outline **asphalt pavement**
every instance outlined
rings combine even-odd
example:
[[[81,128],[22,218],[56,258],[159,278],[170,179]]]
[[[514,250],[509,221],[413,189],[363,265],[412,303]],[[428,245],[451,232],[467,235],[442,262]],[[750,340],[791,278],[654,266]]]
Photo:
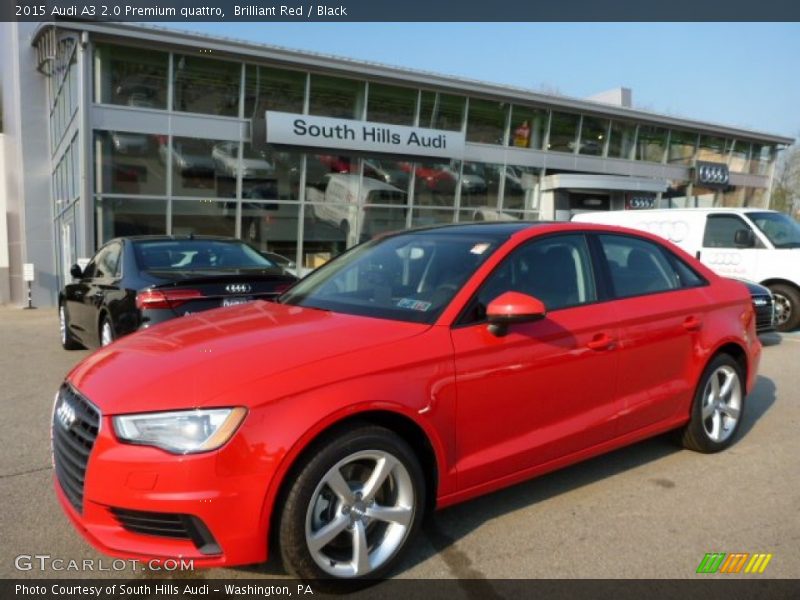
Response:
[[[748,398],[741,430],[736,444],[718,455],[703,455],[677,448],[665,435],[436,513],[423,529],[396,575],[411,578],[692,578],[706,552],[772,553],[773,557],[761,577],[797,578],[800,574],[800,364],[800,333],[761,336],[765,346],[757,386]],[[26,310],[0,307],[0,399],[2,403],[0,469],[0,578],[35,577],[123,577],[130,580],[165,576],[142,569],[100,572],[17,570],[19,555],[44,555],[65,560],[104,559],[107,567],[111,560],[98,554],[75,532],[58,506],[53,492],[49,448],[49,425],[54,394],[67,371],[90,352],[62,350],[59,343],[56,312],[52,309]],[[278,562],[273,560],[264,565],[168,574],[180,578],[255,578],[284,577]]]

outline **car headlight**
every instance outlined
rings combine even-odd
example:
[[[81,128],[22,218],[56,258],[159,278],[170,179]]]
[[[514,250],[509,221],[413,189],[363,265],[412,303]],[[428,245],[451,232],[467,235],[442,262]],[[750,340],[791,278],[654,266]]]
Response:
[[[157,447],[172,453],[183,454],[205,452],[217,449],[229,440],[244,418],[247,412],[244,407],[234,408],[188,410],[115,416],[113,422],[115,432],[120,441]]]

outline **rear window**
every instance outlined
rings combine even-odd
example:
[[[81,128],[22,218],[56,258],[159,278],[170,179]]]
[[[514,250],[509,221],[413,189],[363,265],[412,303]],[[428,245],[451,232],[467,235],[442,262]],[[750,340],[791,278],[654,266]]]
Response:
[[[142,270],[177,270],[259,268],[273,268],[277,266],[249,246],[241,242],[214,240],[157,240],[135,242],[134,246],[137,263]]]

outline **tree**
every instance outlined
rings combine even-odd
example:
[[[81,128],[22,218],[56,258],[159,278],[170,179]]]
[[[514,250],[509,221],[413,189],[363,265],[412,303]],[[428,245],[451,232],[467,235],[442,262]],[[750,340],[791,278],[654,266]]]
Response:
[[[796,144],[783,151],[776,168],[770,205],[772,209],[791,214],[797,217],[800,210],[800,145]]]

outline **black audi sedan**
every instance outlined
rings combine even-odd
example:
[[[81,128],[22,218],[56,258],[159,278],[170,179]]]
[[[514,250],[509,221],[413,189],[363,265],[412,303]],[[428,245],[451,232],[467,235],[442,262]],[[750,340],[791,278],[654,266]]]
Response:
[[[241,240],[223,237],[199,236],[137,236],[112,239],[100,248],[84,269],[73,264],[70,273],[75,281],[66,285],[59,295],[59,314],[61,342],[65,349],[104,346],[119,337],[164,321],[188,314],[260,299],[273,299],[293,285],[297,278]]]
[[[775,327],[774,300],[770,289],[757,283],[743,279],[736,279],[747,287],[751,295],[753,306],[756,316],[756,330],[758,334],[775,331]]]

